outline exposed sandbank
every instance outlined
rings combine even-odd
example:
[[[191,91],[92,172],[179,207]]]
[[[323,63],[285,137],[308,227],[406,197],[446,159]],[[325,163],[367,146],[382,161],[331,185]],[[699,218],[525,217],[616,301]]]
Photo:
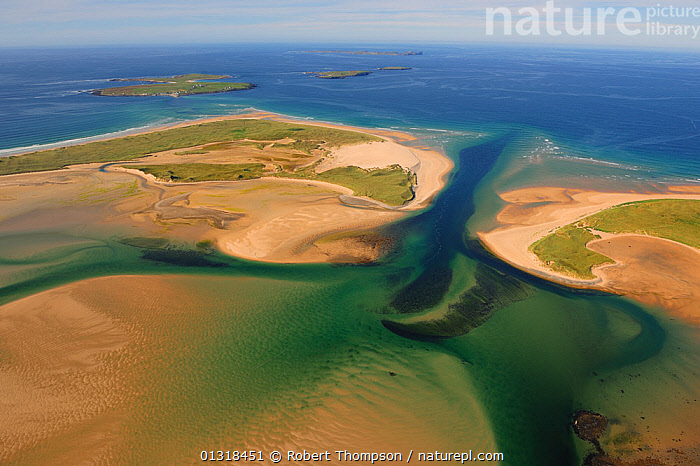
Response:
[[[700,312],[697,305],[700,301],[700,286],[698,281],[691,278],[697,273],[691,266],[700,259],[700,251],[671,241],[637,235],[606,235],[602,239],[589,243],[590,249],[600,252],[613,259],[617,263],[592,269],[597,279],[587,280],[568,276],[551,270],[528,249],[530,245],[559,228],[600,211],[623,203],[655,199],[689,199],[700,200],[700,188],[692,186],[670,188],[668,193],[659,194],[598,192],[552,187],[525,188],[499,194],[508,205],[500,211],[496,219],[503,225],[489,232],[478,232],[478,236],[487,249],[511,265],[545,279],[575,287],[599,289],[629,296],[644,302],[661,305],[677,312],[687,319],[695,321],[700,320]],[[668,275],[669,270],[674,270],[673,276]],[[629,249],[635,250],[635,254],[630,254]]]
[[[9,357],[0,367],[0,390],[3,394],[2,407],[3,414],[0,418],[0,463],[10,462],[24,455],[41,455],[32,448],[53,441],[50,464],[77,464],[87,460],[85,451],[89,449],[91,459],[101,458],[116,440],[122,410],[118,408],[125,383],[115,371],[113,361],[108,359],[108,355],[123,354],[126,347],[133,339],[122,325],[102,312],[76,299],[73,292],[82,284],[71,284],[15,301],[0,307],[0,352]]]

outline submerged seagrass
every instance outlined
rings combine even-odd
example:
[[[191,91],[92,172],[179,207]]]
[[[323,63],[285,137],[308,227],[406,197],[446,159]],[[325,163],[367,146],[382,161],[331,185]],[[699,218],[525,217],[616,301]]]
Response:
[[[404,322],[387,319],[382,320],[382,324],[388,329],[399,335],[411,338],[445,338],[454,337],[465,334],[484,323],[494,312],[515,302],[524,300],[534,295],[535,289],[530,285],[517,279],[499,272],[479,262],[475,271],[475,278],[476,284],[467,291],[461,294],[457,300],[447,304],[447,312],[438,319],[428,319],[412,322]]]

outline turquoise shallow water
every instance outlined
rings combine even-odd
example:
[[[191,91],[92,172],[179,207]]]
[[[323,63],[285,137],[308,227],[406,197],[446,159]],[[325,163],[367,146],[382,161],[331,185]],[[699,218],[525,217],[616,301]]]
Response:
[[[131,401],[139,406],[124,428],[130,448],[114,455],[140,465],[157,449],[172,447],[173,458],[193,454],[201,443],[255,443],[273,448],[286,444],[323,446],[324,436],[314,431],[314,421],[329,424],[319,413],[329,408],[371,413],[389,430],[410,427],[429,446],[468,449],[475,445],[504,452],[507,465],[578,464],[588,447],[575,442],[567,424],[576,408],[600,409],[622,420],[658,392],[666,361],[687,361],[675,374],[680,383],[666,389],[674,398],[691,396],[698,367],[694,332],[665,318],[658,310],[644,309],[620,298],[566,290],[529,277],[486,255],[471,239],[475,231],[489,225],[500,205],[494,192],[535,183],[635,187],[658,181],[675,182],[700,178],[697,162],[697,106],[677,106],[684,98],[697,99],[697,56],[550,50],[429,49],[423,57],[318,56],[297,53],[294,49],[274,47],[216,47],[173,52],[165,49],[28,51],[3,50],[3,82],[18,84],[14,92],[4,90],[0,146],[5,149],[86,137],[140,126],[239,111],[249,107],[372,127],[395,127],[421,135],[428,144],[443,148],[458,164],[449,185],[429,209],[384,230],[398,239],[397,248],[379,264],[354,266],[260,264],[219,256],[149,258],[98,230],[42,228],[32,232],[6,232],[0,241],[0,303],[89,277],[129,274],[183,276],[178,289],[191,290],[197,313],[145,334],[158,344],[145,363],[135,363],[141,397]],[[380,323],[403,297],[420,297],[415,310],[443,307],[471,285],[479,262],[533,286],[533,296],[497,311],[484,325],[462,337],[416,342],[391,333]],[[232,73],[260,85],[252,92],[176,99],[99,98],[78,91],[105,85],[107,78],[194,72]],[[310,78],[303,71],[344,67],[353,69],[406,64],[415,68],[409,72],[329,82]],[[631,368],[645,376],[633,383],[640,389],[625,400],[614,400],[599,381],[601,375],[623,388]],[[123,309],[139,309],[146,323],[159,306],[134,303]],[[107,308],[129,298],[108,294],[92,303]],[[337,439],[360,427],[348,413],[346,427],[339,421]],[[407,410],[404,406],[423,402],[432,409]],[[387,434],[387,449],[401,441]],[[34,77],[19,84],[18,75]],[[307,432],[296,439],[289,431]]]

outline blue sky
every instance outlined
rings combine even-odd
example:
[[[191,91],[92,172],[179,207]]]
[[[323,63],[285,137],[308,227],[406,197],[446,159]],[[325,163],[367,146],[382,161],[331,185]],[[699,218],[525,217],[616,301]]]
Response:
[[[409,0],[302,1],[284,0],[241,1],[237,0],[168,0],[0,0],[0,46],[208,43],[273,42],[341,43],[403,42],[413,44],[425,42],[448,42],[453,43],[496,42],[679,48],[700,49],[700,34],[693,38],[691,29],[681,36],[649,35],[648,31],[633,37],[623,36],[611,25],[603,35],[576,37],[565,34],[556,37],[545,34],[534,36],[503,36],[502,21],[496,23],[496,34],[487,37],[485,25],[486,7],[507,7],[513,12],[513,23],[524,16],[517,11],[524,7],[540,10],[546,5],[544,0],[523,1],[449,0],[432,2]],[[665,4],[664,0],[616,1],[597,2],[574,0],[554,1],[557,7],[574,9],[575,18],[580,20],[582,8],[612,7],[618,9],[637,6],[643,14],[645,8]],[[687,25],[700,27],[700,17],[680,19],[663,19],[665,25]],[[677,0],[672,6],[700,7],[700,0]]]

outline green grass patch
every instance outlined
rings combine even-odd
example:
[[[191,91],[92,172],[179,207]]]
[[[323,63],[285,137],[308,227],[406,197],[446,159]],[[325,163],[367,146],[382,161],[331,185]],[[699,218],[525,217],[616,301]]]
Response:
[[[95,90],[92,94],[104,96],[151,96],[170,95],[179,96],[218,93],[253,89],[254,85],[250,83],[216,82],[212,83],[190,82],[184,83],[173,83],[151,84],[128,86],[124,86]]]
[[[168,150],[189,148],[204,144],[226,141],[237,141],[242,139],[265,140],[276,140],[288,138],[300,141],[312,141],[336,147],[373,141],[381,141],[381,138],[363,133],[338,129],[266,120],[246,119],[225,120],[176,128],[113,139],[7,157],[0,158],[0,175],[60,169],[70,165],[89,163],[102,163],[133,160],[150,154]]]
[[[228,150],[238,148],[245,146],[251,146],[261,150],[270,143],[265,142],[253,141],[234,141],[232,142],[221,142],[209,144],[206,145],[201,149],[209,151],[213,151]]]
[[[217,164],[195,163],[184,163],[182,164],[174,164],[129,166],[129,168],[133,168],[154,176],[160,180],[178,182],[224,181],[230,181],[252,179],[260,178],[263,173],[264,165],[255,163],[237,164]]]
[[[385,203],[392,206],[399,206],[413,198],[414,194],[412,189],[416,176],[397,165],[385,168],[368,170],[353,166],[336,168],[317,174],[315,179],[347,187],[353,190],[354,194],[358,196],[365,196]]]
[[[319,149],[320,145],[317,141],[305,140],[297,140],[284,146],[286,147],[303,152],[310,155],[313,150]]]
[[[256,86],[250,83],[214,82],[201,82],[205,80],[225,79],[231,76],[224,75],[213,75],[192,73],[170,77],[153,78],[117,79],[113,81],[139,81],[148,83],[144,84],[98,89],[91,92],[96,95],[109,96],[145,96],[168,95],[182,96],[187,95],[216,93],[251,89]]]
[[[583,228],[573,225],[568,225],[558,229],[553,233],[541,239],[530,246],[530,250],[552,270],[579,278],[594,279],[595,275],[590,271],[593,266],[614,262],[609,258],[585,247],[587,243],[600,237]]]
[[[365,76],[371,74],[371,71],[359,70],[351,70],[347,71],[330,71],[313,73],[315,77],[323,79],[342,79],[346,78],[351,77]]]
[[[379,169],[365,169],[355,166],[341,167],[318,173],[314,171],[320,160],[314,164],[292,172],[275,173],[274,176],[291,178],[323,181],[352,189],[354,195],[368,197],[379,201],[391,206],[401,206],[414,197],[413,188],[415,181],[415,174],[404,170],[401,166],[397,165]]]
[[[700,200],[665,199],[634,202],[613,207],[587,217],[577,223],[568,225],[561,228],[530,246],[531,251],[554,270],[582,278],[595,278],[591,271],[592,266],[613,262],[612,260],[587,248],[585,244],[599,237],[588,230],[596,230],[616,234],[632,233],[657,237],[667,239],[700,249]]]
[[[620,234],[625,233],[648,235],[675,241],[700,249],[700,200],[670,200],[653,200],[630,203],[607,209],[584,219],[582,223],[586,226],[601,231]]]
[[[195,149],[191,150],[188,150],[184,151],[174,152],[175,155],[201,155],[206,154],[210,151],[202,149],[201,149]]]

